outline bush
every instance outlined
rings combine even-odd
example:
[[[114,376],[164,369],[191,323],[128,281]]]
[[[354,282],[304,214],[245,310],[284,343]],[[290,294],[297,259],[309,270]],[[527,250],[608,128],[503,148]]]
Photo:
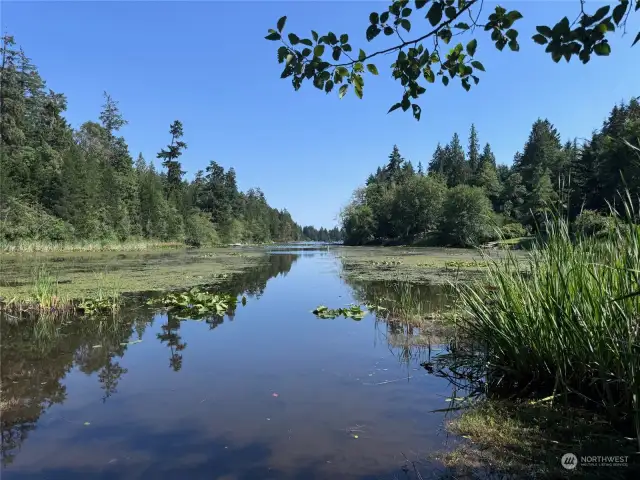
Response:
[[[592,210],[583,210],[578,216],[575,221],[574,224],[576,234],[586,236],[601,235],[612,230],[615,223],[614,217],[601,215],[597,212]]]
[[[528,233],[526,229],[522,224],[518,223],[509,223],[511,224],[504,225],[501,229],[501,234],[503,239],[510,239],[523,237],[527,235]]]
[[[56,242],[63,242],[72,239],[74,235],[73,226],[51,215],[43,208],[37,204],[32,206],[15,199],[7,199],[5,204],[0,209],[0,240],[11,242],[22,240],[32,240]]]
[[[495,230],[491,203],[482,188],[460,185],[447,190],[443,210],[443,216],[441,224],[441,232],[446,243],[459,246],[476,246],[487,240]]]
[[[219,240],[218,235],[211,222],[208,215],[201,212],[193,212],[187,219],[185,223],[185,244],[198,247],[205,245],[211,245],[220,243]]]

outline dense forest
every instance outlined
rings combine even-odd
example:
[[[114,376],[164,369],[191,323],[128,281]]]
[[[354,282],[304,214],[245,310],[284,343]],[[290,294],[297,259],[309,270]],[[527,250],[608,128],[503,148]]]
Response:
[[[500,238],[513,238],[539,232],[549,214],[567,215],[575,227],[592,234],[605,229],[610,222],[610,204],[614,207],[625,189],[636,199],[640,194],[640,103],[637,97],[628,102],[614,106],[600,130],[593,132],[590,139],[580,142],[576,139],[562,141],[560,134],[548,119],[535,120],[522,151],[516,153],[511,166],[497,163],[489,142],[482,147],[476,127],[472,124],[466,146],[456,133],[447,145],[438,144],[425,170],[420,162],[416,168],[402,156],[395,145],[386,165],[369,176],[365,186],[356,190],[351,201],[342,213],[346,244],[423,242],[427,244],[454,245],[475,245]]]
[[[0,166],[0,243],[27,240],[62,242],[93,240],[121,242],[138,238],[183,242],[194,245],[240,242],[260,242],[306,240],[340,240],[340,231],[298,226],[287,211],[270,207],[262,191],[258,188],[240,192],[237,187],[234,168],[226,169],[214,161],[188,181],[179,159],[187,147],[181,122],[177,120],[168,126],[166,146],[158,150],[157,157],[162,163],[163,171],[157,171],[153,163],[139,154],[134,162],[125,139],[117,133],[127,122],[114,99],[105,92],[103,108],[97,119],[86,122],[74,130],[63,117],[66,107],[65,96],[48,89],[37,69],[10,35],[2,38],[0,90],[1,149]]]

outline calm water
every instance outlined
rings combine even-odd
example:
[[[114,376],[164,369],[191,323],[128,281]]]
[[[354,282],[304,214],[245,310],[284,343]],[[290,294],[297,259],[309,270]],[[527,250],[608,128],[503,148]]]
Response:
[[[411,347],[411,331],[390,327],[368,314],[362,321],[317,319],[309,312],[319,304],[336,307],[384,293],[386,285],[350,285],[340,278],[340,262],[330,251],[286,250],[271,253],[269,265],[236,278],[229,288],[233,293],[247,292],[247,305],[239,305],[233,314],[201,321],[181,320],[143,308],[126,310],[117,321],[76,321],[63,325],[2,322],[2,479],[103,479],[316,479],[335,478],[374,479],[417,478],[407,459],[415,461],[423,478],[438,477],[444,470],[427,456],[450,447],[453,441],[442,429],[444,414],[430,411],[444,408],[452,390],[447,381],[427,373],[419,363],[439,350]],[[427,288],[429,302],[442,303],[441,291]]]

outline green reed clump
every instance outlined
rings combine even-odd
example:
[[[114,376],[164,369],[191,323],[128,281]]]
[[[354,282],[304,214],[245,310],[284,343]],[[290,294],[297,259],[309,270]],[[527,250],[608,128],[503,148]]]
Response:
[[[584,237],[572,238],[567,220],[556,217],[547,221],[547,235],[544,241],[538,241],[524,259],[509,253],[504,259],[487,263],[487,282],[458,286],[466,315],[462,328],[486,345],[490,374],[519,385],[535,385],[553,388],[553,394],[585,400],[605,409],[614,420],[634,420],[640,444],[640,421],[638,413],[640,394],[640,229],[638,225],[638,207],[627,193],[624,202],[623,215],[619,215],[613,231],[603,238]]]

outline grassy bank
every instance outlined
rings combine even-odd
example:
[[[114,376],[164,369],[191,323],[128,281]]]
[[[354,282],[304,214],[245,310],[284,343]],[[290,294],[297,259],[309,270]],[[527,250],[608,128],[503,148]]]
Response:
[[[185,248],[185,244],[178,242],[165,242],[149,240],[132,240],[124,242],[106,241],[57,242],[21,240],[16,242],[0,242],[0,253],[28,253],[41,252],[45,253],[64,252],[100,252],[115,251],[122,252],[141,251],[159,249],[180,249]]]
[[[587,411],[527,402],[511,403],[492,401],[479,404],[447,423],[448,431],[463,438],[463,443],[453,450],[439,457],[452,470],[455,478],[584,478],[613,479],[633,478],[637,471],[638,461],[634,439],[623,437],[603,418]],[[565,453],[574,453],[580,460],[580,456],[628,456],[628,465],[616,467],[586,467],[579,465],[572,472],[562,466],[561,459]]]
[[[485,345],[490,387],[498,385],[522,397],[538,398],[550,396],[558,403],[580,405],[603,414],[614,424],[637,435],[640,448],[640,230],[632,222],[638,215],[637,204],[626,198],[626,216],[607,237],[572,239],[567,221],[557,219],[549,223],[549,236],[544,244],[535,244],[524,259],[509,255],[500,262],[488,262],[485,281],[459,286],[465,313],[461,325],[468,335]]]
[[[214,284],[234,274],[239,273],[260,264],[265,258],[264,250],[256,249],[246,249],[241,252],[230,247],[202,250],[177,250],[129,252],[124,253],[110,252],[99,252],[79,253],[66,252],[53,255],[46,253],[38,253],[30,255],[0,255],[0,296],[6,302],[36,303],[50,307],[59,307],[73,300],[92,299],[106,299],[133,292],[160,291],[189,287],[202,284]]]

